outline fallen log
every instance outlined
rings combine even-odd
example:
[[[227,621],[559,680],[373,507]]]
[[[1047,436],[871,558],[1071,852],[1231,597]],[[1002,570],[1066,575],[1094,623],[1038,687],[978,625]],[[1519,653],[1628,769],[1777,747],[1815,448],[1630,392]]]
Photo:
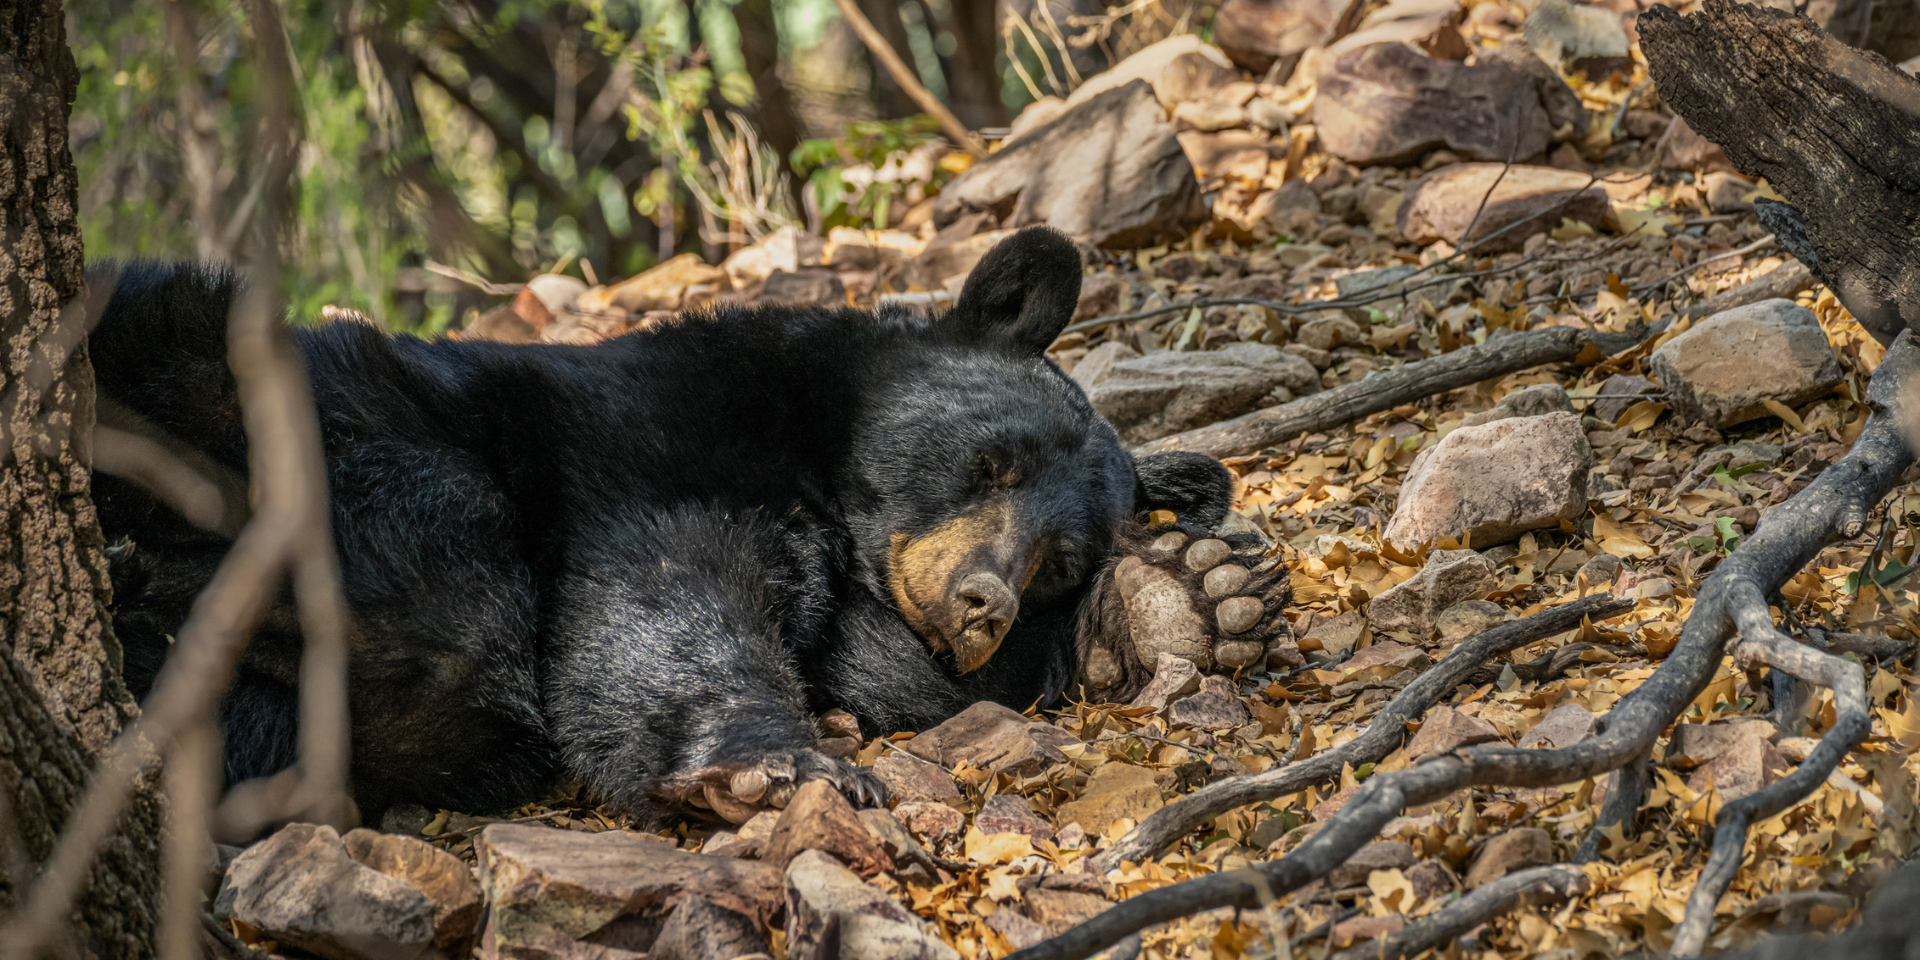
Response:
[[[1722,147],[1735,166],[1749,177],[1761,177],[1799,211],[1806,240],[1797,256],[1883,344],[1920,317],[1920,173],[1920,83],[1875,54],[1854,49],[1828,35],[1803,16],[1721,0],[1707,0],[1696,13],[1684,18],[1668,7],[1650,8],[1638,23],[1642,48],[1661,98],[1698,133]],[[1781,237],[1791,250],[1797,240]]]
[[[1174,451],[1194,451],[1218,458],[1240,456],[1316,431],[1339,426],[1393,407],[1536,366],[1573,361],[1590,346],[1607,355],[1638,345],[1651,331],[1608,333],[1568,327],[1551,327],[1499,337],[1368,376],[1361,380],[1205,427],[1178,433],[1137,447],[1136,455]]]

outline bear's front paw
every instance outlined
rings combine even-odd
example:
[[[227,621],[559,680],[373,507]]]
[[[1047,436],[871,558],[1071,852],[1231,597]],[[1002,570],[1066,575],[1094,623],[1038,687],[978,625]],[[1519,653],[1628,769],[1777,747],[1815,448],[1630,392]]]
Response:
[[[1281,613],[1290,595],[1288,572],[1278,559],[1265,557],[1265,540],[1256,532],[1209,531],[1180,526],[1131,532],[1122,539],[1120,560],[1112,569],[1106,593],[1106,641],[1090,644],[1082,670],[1091,687],[1125,695],[1148,680],[1162,652],[1190,661],[1204,671],[1232,671],[1263,662],[1270,644],[1287,639],[1289,627]]]
[[[732,823],[741,824],[766,808],[784,809],[802,784],[815,780],[827,780],[858,807],[884,806],[887,796],[885,786],[869,772],[850,763],[812,750],[771,751],[747,762],[715,765],[685,775],[680,793],[686,803],[694,808],[708,810]]]

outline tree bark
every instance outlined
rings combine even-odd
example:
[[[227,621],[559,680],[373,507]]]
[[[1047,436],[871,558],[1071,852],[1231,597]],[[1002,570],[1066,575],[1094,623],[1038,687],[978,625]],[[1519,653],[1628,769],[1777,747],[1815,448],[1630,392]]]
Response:
[[[1639,23],[1643,49],[1660,95],[1698,133],[1722,147],[1742,174],[1760,176],[1801,212],[1806,228],[1805,243],[1783,241],[1883,344],[1902,330],[1920,322],[1920,168],[1920,83],[1877,56],[1846,46],[1803,17],[1725,0],[1710,0],[1687,18],[1665,8],[1650,9]]]
[[[89,493],[88,440],[93,418],[93,379],[84,344],[84,311],[61,309],[84,288],[76,175],[67,142],[67,121],[79,76],[67,44],[60,0],[21,0],[8,6],[0,40],[0,339],[6,346],[0,365],[0,639],[0,805],[0,909],[12,910],[82,791],[95,755],[138,710],[120,676],[120,653],[103,610],[110,593],[104,547]],[[97,860],[75,912],[76,928],[64,951],[82,957],[137,958],[152,956],[159,877],[159,806],[152,788],[143,789]]]

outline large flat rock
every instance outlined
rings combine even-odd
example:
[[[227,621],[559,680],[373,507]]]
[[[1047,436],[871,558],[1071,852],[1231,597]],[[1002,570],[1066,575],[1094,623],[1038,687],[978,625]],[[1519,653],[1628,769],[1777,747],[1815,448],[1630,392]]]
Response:
[[[1320,139],[1331,154],[1356,165],[1409,164],[1433,149],[1444,147],[1468,159],[1486,161],[1527,160],[1545,153],[1551,131],[1532,79],[1500,64],[1467,64],[1430,57],[1403,43],[1376,43],[1341,54],[1320,82],[1313,112]]]

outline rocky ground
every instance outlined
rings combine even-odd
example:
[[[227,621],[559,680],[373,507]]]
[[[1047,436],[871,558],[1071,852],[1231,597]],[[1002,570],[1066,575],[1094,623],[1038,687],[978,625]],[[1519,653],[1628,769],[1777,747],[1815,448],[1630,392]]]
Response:
[[[1228,3],[1213,47],[1184,36],[1142,53],[1062,101],[1037,104],[988,159],[920,157],[970,169],[885,231],[777,232],[714,267],[687,256],[610,286],[545,275],[459,335],[521,341],[591,342],[719,301],[890,304],[938,310],[985,249],[1019,225],[1049,222],[1086,242],[1088,273],[1076,321],[1051,352],[1131,444],[1183,444],[1180,434],[1483,343],[1554,327],[1658,334],[1625,351],[1525,369],[1227,457],[1240,482],[1238,508],[1294,570],[1294,640],[1239,677],[1211,676],[1171,656],[1138,700],[1025,715],[983,704],[931,732],[860,740],[856,755],[893,789],[892,809],[857,811],[818,785],[740,825],[686,823],[652,834],[567,793],[500,820],[418,809],[391,811],[375,832],[291,826],[228,865],[215,909],[254,950],[352,958],[468,955],[505,958],[991,957],[1034,944],[1137,893],[1295,850],[1369,777],[1477,742],[1560,748],[1592,736],[1611,705],[1650,677],[1673,647],[1702,579],[1774,508],[1845,454],[1865,424],[1864,386],[1884,351],[1779,248],[1753,211],[1767,193],[1660,108],[1625,20],[1600,8],[1542,2],[1533,21],[1512,5],[1390,2],[1340,40],[1288,50],[1269,41],[1302,5]],[[1765,930],[1833,927],[1855,913],[1870,882],[1913,848],[1919,715],[1903,656],[1920,626],[1910,584],[1920,492],[1903,486],[1854,538],[1829,547],[1782,591],[1781,612],[1868,665],[1873,736],[1806,801],[1756,825],[1711,943],[1742,943]],[[1770,686],[1728,660],[1658,747],[1637,830],[1607,832],[1580,895],[1523,906],[1453,937],[1446,956],[1609,957],[1668,947],[1721,805],[1783,776],[1835,719],[1831,694],[1776,711]],[[1324,956],[1367,944],[1521,867],[1574,860],[1608,787],[1585,779],[1546,789],[1477,789],[1406,811],[1344,867],[1256,912],[1214,912],[1150,929],[1146,957]],[[1093,863],[1148,815],[1209,783],[1305,760],[1355,741],[1408,683],[1485,630],[1599,593],[1632,606],[1477,664],[1382,753],[1290,795],[1232,810],[1143,862]],[[1086,172],[1093,156],[1124,157],[1092,197]],[[1286,84],[1260,81],[1276,58],[1300,63]]]

